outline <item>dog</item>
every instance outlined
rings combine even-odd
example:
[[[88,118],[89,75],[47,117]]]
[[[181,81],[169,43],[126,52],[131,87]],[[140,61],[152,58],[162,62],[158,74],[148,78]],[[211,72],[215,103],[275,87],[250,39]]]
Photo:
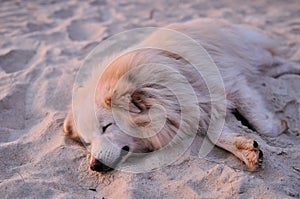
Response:
[[[222,108],[218,99],[215,103],[211,101],[205,78],[213,83],[218,81],[212,72],[206,71],[207,77],[201,77],[184,56],[161,49],[150,49],[145,49],[129,51],[113,60],[106,61],[107,69],[102,73],[95,71],[84,87],[73,100],[73,105],[64,122],[63,128],[65,135],[72,139],[82,142],[90,148],[91,157],[90,162],[90,169],[99,172],[107,172],[117,165],[124,156],[128,156],[132,153],[145,153],[158,150],[166,146],[175,137],[178,130],[183,126],[183,132],[189,133],[196,130],[191,127],[197,123],[198,132],[207,133],[212,117],[217,119],[221,116]],[[237,112],[246,119],[251,127],[260,134],[275,137],[288,130],[288,125],[286,121],[275,117],[275,115],[266,109],[260,95],[248,85],[260,76],[266,76],[277,77],[283,74],[292,73],[300,73],[300,66],[279,57],[277,51],[277,43],[260,32],[241,25],[233,25],[221,20],[205,19],[198,19],[187,22],[168,25],[165,29],[187,35],[204,48],[219,69],[224,84],[226,99],[226,112]],[[239,132],[235,132],[225,123],[215,145],[230,152],[243,161],[249,170],[255,170],[262,164],[263,156],[259,143],[249,136]],[[182,52],[196,53],[180,40],[166,40],[166,36],[160,31],[156,31],[136,45],[144,46],[155,44],[160,44],[165,47],[173,46],[181,48]],[[182,111],[178,100],[175,91],[182,97],[184,102],[191,103],[192,95],[186,88],[187,82],[196,94],[198,113],[187,107],[187,113],[199,114],[199,121],[188,114],[185,118],[181,118]],[[138,67],[148,63],[155,65],[162,64],[167,67]],[[162,115],[165,119],[163,124],[152,121]],[[94,99],[93,104],[87,100],[88,96]],[[167,89],[168,85],[176,89]],[[119,115],[116,122],[115,114]],[[95,107],[95,112],[89,107]],[[159,123],[160,129],[155,128]],[[179,80],[186,78],[186,82]],[[219,92],[218,88],[213,92]],[[118,123],[122,123],[122,129]],[[154,115],[151,119],[150,113]],[[185,139],[183,135],[180,139]]]

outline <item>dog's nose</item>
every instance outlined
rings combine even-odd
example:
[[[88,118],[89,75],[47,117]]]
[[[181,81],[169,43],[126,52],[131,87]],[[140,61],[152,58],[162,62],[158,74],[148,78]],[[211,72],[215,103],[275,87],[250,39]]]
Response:
[[[92,156],[90,163],[90,169],[94,171],[103,172],[107,172],[113,170],[112,168],[104,164],[100,161],[93,157]]]

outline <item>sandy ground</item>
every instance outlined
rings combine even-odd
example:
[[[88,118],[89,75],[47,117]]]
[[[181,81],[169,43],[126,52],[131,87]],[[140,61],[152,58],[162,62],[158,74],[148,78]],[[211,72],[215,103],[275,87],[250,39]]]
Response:
[[[116,171],[103,175],[88,170],[88,155],[85,149],[72,141],[66,140],[62,134],[62,123],[67,111],[67,107],[71,100],[71,91],[76,73],[86,56],[101,40],[114,34],[134,27],[161,26],[173,22],[184,21],[199,17],[225,18],[234,23],[244,23],[260,29],[282,43],[281,47],[282,55],[289,60],[300,61],[300,5],[298,0],[276,1],[270,0],[248,1],[248,3],[236,0],[212,1],[159,1],[146,3],[141,1],[123,1],[119,3],[104,0],[72,1],[61,0],[37,1],[9,1],[1,0],[0,5],[0,188],[1,198],[287,198],[300,197],[300,75],[285,75],[275,79],[266,77],[252,84],[262,93],[269,108],[280,117],[287,118],[290,124],[290,132],[275,138],[261,137],[241,126],[240,122],[229,116],[228,120],[236,130],[250,132],[261,143],[265,156],[263,168],[256,172],[245,171],[242,163],[229,153],[215,148],[206,159],[199,159],[197,155],[197,144],[193,145],[183,158],[172,165],[153,172],[138,174],[127,173]],[[202,140],[198,137],[196,143]]]

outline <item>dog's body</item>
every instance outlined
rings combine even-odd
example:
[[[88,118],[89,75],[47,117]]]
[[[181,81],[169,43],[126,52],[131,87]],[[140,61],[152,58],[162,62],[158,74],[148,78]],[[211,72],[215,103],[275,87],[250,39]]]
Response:
[[[189,101],[191,93],[184,93],[186,89],[183,83],[177,80],[182,76],[186,78],[196,94],[200,111],[199,129],[206,132],[212,115],[218,118],[218,104],[213,111],[211,101],[205,81],[194,71],[189,62],[179,55],[161,50],[144,49],[142,50],[129,52],[110,63],[108,69],[103,73],[102,77],[98,83],[99,74],[95,73],[91,81],[84,88],[81,94],[75,100],[73,108],[68,115],[65,121],[64,128],[65,134],[74,139],[80,138],[86,143],[91,143],[91,169],[99,171],[109,170],[103,164],[111,166],[116,165],[123,150],[131,152],[141,152],[157,150],[167,145],[180,127],[181,111],[177,109],[180,105],[173,92],[158,84],[164,82],[172,84],[185,100]],[[287,73],[300,73],[300,67],[277,57],[276,52],[276,46],[271,39],[253,30],[240,26],[230,25],[222,21],[202,20],[197,20],[186,23],[169,25],[165,28],[178,31],[187,35],[204,47],[217,65],[221,73],[225,87],[228,107],[229,111],[236,110],[244,117],[257,132],[270,136],[276,136],[287,130],[287,123],[283,120],[276,119],[273,114],[265,109],[259,95],[247,85],[260,75],[277,76]],[[225,124],[216,145],[231,152],[245,163],[250,170],[257,168],[262,160],[262,153],[258,144],[254,139],[233,131]],[[150,134],[155,126],[151,125],[151,118],[149,118],[149,110],[157,104],[166,112],[166,124],[154,135]],[[145,137],[139,138],[128,134],[117,125],[112,113],[113,109],[120,113],[122,122],[135,129]],[[85,98],[96,89],[95,101],[97,120],[93,119],[93,113],[88,111]],[[141,44],[146,46],[155,43],[164,43],[159,31],[146,38]],[[174,70],[170,79],[168,68],[160,67],[137,67],[146,63],[163,64]],[[183,124],[188,128],[195,122],[194,117],[186,117]],[[161,45],[170,45],[174,42],[178,45],[179,41],[172,41]],[[187,48],[186,53],[191,51],[183,43],[182,48]],[[208,77],[214,83],[214,74]],[[131,113],[126,115],[125,111]],[[73,112],[76,116],[74,119]]]

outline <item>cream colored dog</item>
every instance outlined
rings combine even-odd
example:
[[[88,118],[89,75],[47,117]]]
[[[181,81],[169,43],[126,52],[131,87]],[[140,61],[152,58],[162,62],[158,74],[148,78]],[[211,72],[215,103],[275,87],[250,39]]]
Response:
[[[211,111],[211,100],[204,80],[182,56],[161,50],[153,49],[145,49],[130,52],[112,61],[98,82],[100,74],[96,72],[75,100],[73,106],[64,122],[64,133],[72,139],[80,140],[86,144],[90,145],[91,154],[90,169],[102,172],[108,171],[119,163],[122,157],[131,153],[154,151],[166,146],[183,123],[187,129],[196,122],[193,117],[185,117],[182,124],[180,105],[174,93],[159,83],[170,82],[187,102],[190,98],[190,93],[185,93],[186,89],[183,83],[179,80],[183,75],[194,90],[197,97],[200,114],[199,128],[200,132],[206,132],[212,115],[218,116],[218,106]],[[226,22],[206,19],[208,20],[195,20],[190,22],[170,25],[165,28],[178,31],[187,35],[203,46],[212,58],[220,70],[225,86],[228,112],[236,111],[246,119],[252,128],[261,134],[269,136],[276,136],[288,129],[286,121],[277,119],[265,107],[257,92],[248,86],[249,82],[254,81],[260,75],[266,75],[275,77],[287,73],[300,73],[300,68],[296,65],[277,57],[275,43],[267,37],[255,31],[242,26],[226,24]],[[252,138],[231,130],[229,126],[225,124],[216,145],[230,152],[243,161],[250,170],[256,169],[262,162],[263,154],[258,143]],[[167,121],[155,135],[147,136],[155,126],[151,125],[150,111],[154,106],[163,112]],[[112,109],[120,113],[123,124],[136,129],[143,137],[137,137],[129,134],[117,124]],[[160,43],[163,38],[157,31],[142,42],[143,44]],[[172,68],[175,72],[170,77],[170,71],[162,67],[137,67],[146,63],[163,64]],[[94,107],[85,98],[93,94],[96,87],[95,103],[96,111],[96,121],[90,107]],[[175,40],[167,45],[177,44],[182,41]],[[188,46],[181,45],[189,52]],[[73,115],[75,111],[77,113],[76,120]]]

